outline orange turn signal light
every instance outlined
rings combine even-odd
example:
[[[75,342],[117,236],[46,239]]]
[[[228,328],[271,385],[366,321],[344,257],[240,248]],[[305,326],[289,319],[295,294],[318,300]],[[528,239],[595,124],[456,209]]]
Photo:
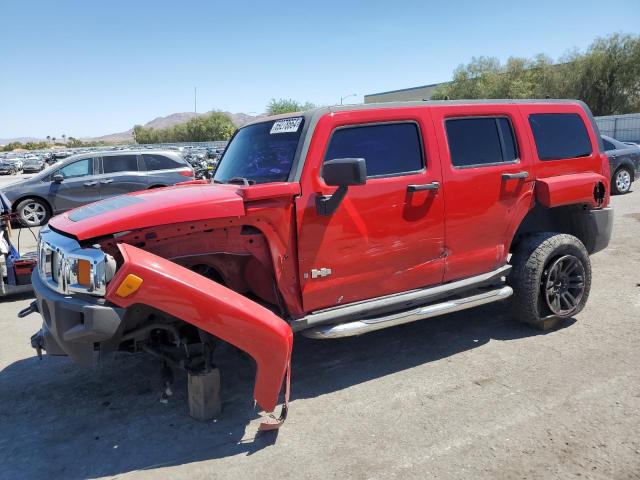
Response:
[[[90,286],[91,265],[88,260],[77,260],[76,266],[77,270],[77,283],[81,285],[86,287]]]
[[[126,297],[134,293],[139,289],[143,282],[143,279],[133,274],[128,274],[126,277],[116,290],[116,294],[121,297]]]

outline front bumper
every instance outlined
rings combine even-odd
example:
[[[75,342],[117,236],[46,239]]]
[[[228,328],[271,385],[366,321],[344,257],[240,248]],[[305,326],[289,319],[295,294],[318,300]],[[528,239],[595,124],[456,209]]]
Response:
[[[67,355],[76,362],[84,366],[93,366],[97,363],[99,356],[99,343],[104,342],[119,336],[122,328],[124,316],[126,309],[117,307],[111,304],[104,299],[81,294],[65,295],[54,291],[43,282],[35,269],[31,278],[36,298],[38,310],[43,318],[43,327],[39,333],[41,346],[51,355]]]

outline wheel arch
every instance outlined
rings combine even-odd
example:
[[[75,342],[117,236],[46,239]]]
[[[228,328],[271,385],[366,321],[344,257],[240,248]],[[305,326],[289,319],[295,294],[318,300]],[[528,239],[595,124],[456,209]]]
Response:
[[[599,250],[597,237],[599,233],[589,215],[590,209],[583,205],[579,204],[567,205],[549,208],[536,204],[525,216],[516,230],[511,241],[509,252],[513,253],[522,241],[533,234],[547,232],[563,233],[573,235],[581,241],[590,254],[594,253]]]
[[[625,159],[620,162],[615,168],[613,174],[614,176],[621,168],[625,168],[629,171],[631,178],[631,182],[635,181],[635,171],[634,166],[631,160]]]
[[[37,200],[42,202],[48,210],[50,215],[53,215],[53,208],[50,202],[45,198],[39,195],[35,194],[24,194],[13,201],[12,206],[12,212],[17,213],[17,206],[23,201],[28,199],[32,199]]]

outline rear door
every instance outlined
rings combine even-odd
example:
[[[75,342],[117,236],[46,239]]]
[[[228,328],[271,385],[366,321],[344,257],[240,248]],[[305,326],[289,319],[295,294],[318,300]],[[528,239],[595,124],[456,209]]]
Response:
[[[434,106],[432,112],[438,139],[443,172],[443,191],[446,202],[446,235],[447,257],[444,280],[449,281],[489,272],[506,263],[512,231],[520,222],[530,208],[533,190],[532,157],[527,133],[522,127],[520,114],[516,105],[450,105]]]
[[[335,112],[320,119],[314,133],[302,176],[302,195],[296,200],[300,278],[304,308],[311,311],[413,289],[441,282],[444,262],[444,202],[439,188],[442,180],[435,142],[424,140],[433,137],[433,127],[426,108],[416,109],[365,110],[346,112]],[[334,213],[328,216],[319,216],[315,206],[317,196],[334,194],[335,188],[326,185],[322,179],[321,166],[324,161],[349,157],[366,159],[368,179],[365,185],[349,187],[345,197]]]
[[[144,172],[140,172],[138,154],[128,154],[106,155],[102,157],[102,172],[100,180],[100,186],[101,196],[103,199],[140,190],[147,188],[146,176]]]
[[[91,157],[75,161],[64,166],[55,171],[50,175],[48,180],[50,183],[48,197],[55,213],[64,211],[96,201],[100,200],[100,193],[98,169],[98,161]],[[63,181],[59,183],[53,182],[53,175],[59,174],[64,177]]]

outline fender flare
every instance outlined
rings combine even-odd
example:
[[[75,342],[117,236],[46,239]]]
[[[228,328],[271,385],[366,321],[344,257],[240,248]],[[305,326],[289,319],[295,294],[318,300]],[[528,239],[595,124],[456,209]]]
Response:
[[[124,261],[109,285],[106,294],[107,300],[120,307],[126,308],[136,304],[148,305],[202,329],[248,353],[256,361],[257,369],[254,396],[257,403],[268,413],[275,409],[282,384],[290,363],[293,339],[292,329],[285,321],[266,308],[217,283],[168,260],[128,244],[121,243],[117,244]],[[119,296],[115,291],[130,273],[144,280],[138,290],[125,297]]]
[[[610,188],[609,179],[597,173],[591,172],[584,172],[537,179],[535,188],[536,198],[537,202],[545,207],[550,208],[574,204],[586,204],[593,208],[600,208],[604,202],[605,206],[608,199],[604,198],[599,201],[595,198],[595,188],[600,184],[604,185],[604,191],[608,192]]]

